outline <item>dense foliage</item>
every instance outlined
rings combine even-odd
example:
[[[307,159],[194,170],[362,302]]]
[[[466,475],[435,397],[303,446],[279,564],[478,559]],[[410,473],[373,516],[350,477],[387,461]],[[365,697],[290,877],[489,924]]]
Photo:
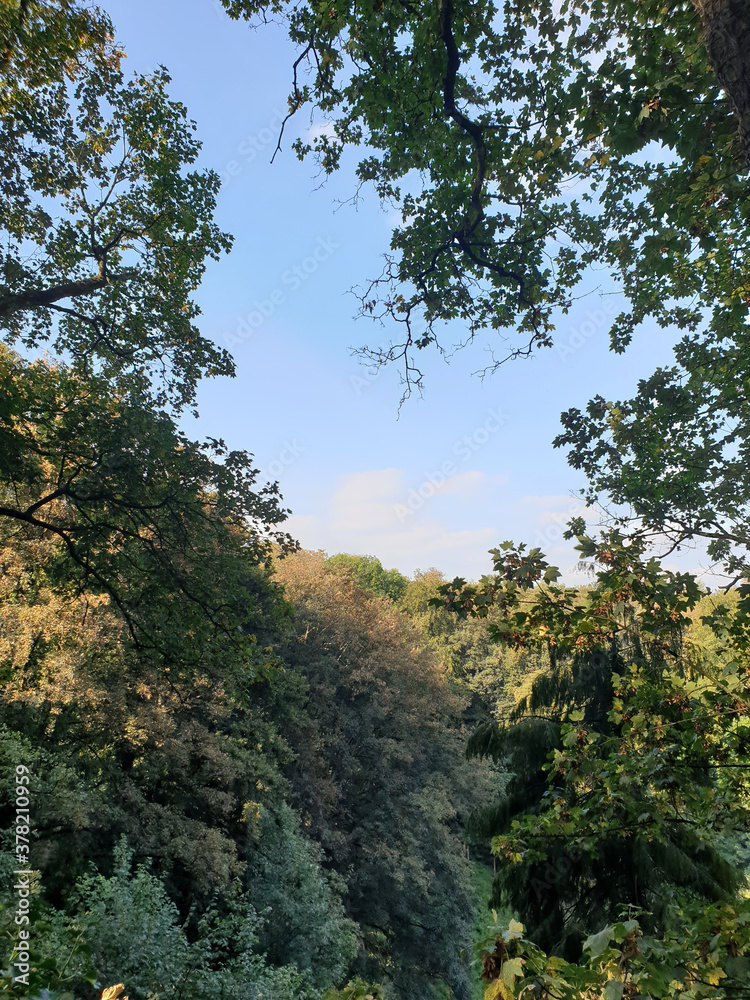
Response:
[[[508,718],[482,726],[471,739],[470,750],[505,759],[513,774],[499,802],[474,816],[475,827],[493,838],[493,850],[502,860],[495,888],[497,901],[507,901],[522,920],[496,936],[484,957],[489,996],[521,995],[531,985],[565,997],[613,996],[712,997],[731,995],[745,982],[747,941],[746,773],[749,749],[747,611],[743,601],[703,601],[701,628],[690,620],[701,594],[693,576],[664,571],[655,559],[643,559],[643,542],[611,532],[597,541],[582,537],[578,548],[596,567],[595,584],[577,593],[555,583],[558,574],[539,553],[505,543],[495,554],[495,573],[473,587],[458,579],[443,586],[436,602],[485,620],[491,607],[503,609],[503,622],[488,627],[498,641],[518,646],[544,645],[552,655]]]
[[[401,212],[383,273],[362,292],[363,311],[400,323],[403,331],[395,345],[370,353],[375,360],[401,360],[408,386],[421,381],[413,351],[436,342],[441,321],[460,320],[458,338],[462,342],[487,330],[520,332],[489,367],[552,342],[555,322],[579,292],[590,291],[587,271],[594,261],[616,277],[623,307],[612,323],[613,346],[621,350],[645,316],[690,334],[706,324],[716,339],[741,335],[747,319],[748,169],[750,165],[750,17],[744,1],[583,0],[516,2],[445,0],[429,5],[399,2],[286,3],[281,0],[221,0],[233,17],[283,19],[298,50],[289,102],[291,113],[310,104],[333,124],[307,145],[298,143],[299,154],[315,153],[327,172],[337,168],[346,147],[363,147],[356,180],[371,184]]]
[[[292,550],[276,484],[261,484],[250,454],[228,450],[222,441],[192,442],[174,423],[181,408],[193,405],[199,377],[233,373],[232,359],[202,337],[192,297],[208,257],[218,258],[231,242],[212,222],[218,178],[190,168],[200,148],[184,109],[168,97],[166,71],[126,80],[107,16],[73,2],[0,3],[3,245],[0,263],[0,649],[2,786],[4,993],[11,996],[89,996],[121,980],[134,1000],[178,995],[313,1000],[326,996],[444,996],[446,988],[468,997],[468,931],[474,906],[460,823],[477,792],[462,753],[462,702],[433,653],[414,653],[420,634],[372,590],[398,597],[407,581],[375,560],[314,560],[317,586],[339,587],[341,604],[304,602],[311,558],[281,564],[273,579],[270,560]],[[34,871],[28,892],[30,944],[15,920],[11,874],[17,866]],[[305,643],[310,614],[321,615],[340,646]],[[33,829],[14,823],[17,788],[33,803]],[[319,729],[328,687],[335,689],[330,732]],[[401,820],[391,839],[382,835],[397,810]],[[432,932],[442,939],[438,956],[426,946]],[[357,971],[387,984],[372,987]]]
[[[467,961],[454,948],[469,950],[473,904],[469,872],[463,849],[463,822],[486,788],[482,770],[463,761],[465,699],[454,691],[435,654],[422,647],[420,633],[404,615],[384,601],[370,598],[321,558],[307,553],[285,559],[276,571],[297,611],[297,638],[283,658],[300,667],[309,685],[309,722],[293,742],[298,752],[291,783],[306,823],[341,873],[350,872],[346,904],[366,936],[359,970],[366,978],[391,980],[399,997],[442,995],[430,983],[444,981],[456,997],[469,997]]]
[[[135,391],[176,407],[193,404],[197,380],[204,375],[233,373],[231,358],[202,336],[195,322],[199,311],[190,296],[200,281],[207,257],[218,259],[232,243],[212,222],[219,182],[216,173],[188,170],[201,148],[183,106],[168,99],[166,71],[125,80],[108,18],[73,2],[3,2],[0,6],[0,37],[5,38],[0,143],[5,168],[0,178],[3,213],[3,248],[0,257],[0,316],[6,341],[32,347],[49,341],[57,353],[65,352],[77,373],[103,375],[115,392]]]
[[[405,359],[407,388],[420,379],[410,350],[436,342],[436,322],[461,320],[463,337],[518,327],[514,356],[547,344],[595,259],[609,269],[623,304],[611,330],[618,351],[647,316],[683,332],[673,367],[642,381],[635,399],[568,411],[558,442],[589,478],[589,502],[610,501],[615,523],[597,540],[570,524],[593,574],[588,587],[566,588],[540,551],[506,543],[493,551],[494,573],[473,585],[432,570],[410,580],[373,557],[295,552],[276,485],[260,482],[250,454],[191,440],[174,423],[204,376],[233,374],[232,359],[202,336],[193,296],[208,259],[219,259],[232,242],[213,222],[218,177],[192,168],[200,148],[184,108],[169,97],[167,71],[126,79],[107,16],[74,0],[0,0],[0,331],[0,874],[0,936],[6,949],[0,993],[42,1000],[118,1000],[125,987],[133,1000],[218,996],[239,1000],[462,1000],[503,997],[717,1000],[741,995],[748,977],[747,770],[750,766],[750,584],[709,600],[691,575],[666,571],[647,548],[654,533],[677,544],[702,536],[737,583],[748,578],[748,168],[750,164],[750,13],[744,0],[567,0],[563,3],[303,3],[221,0],[232,16],[283,16],[300,51],[289,113],[313,102],[333,121],[313,142],[325,170],[335,170],[347,145],[367,145],[357,173],[402,211],[384,274],[363,295],[363,311],[404,323],[406,336],[375,359]],[[482,989],[469,961],[490,846],[498,905],[481,952]],[[305,57],[314,68],[309,85],[298,74]]]

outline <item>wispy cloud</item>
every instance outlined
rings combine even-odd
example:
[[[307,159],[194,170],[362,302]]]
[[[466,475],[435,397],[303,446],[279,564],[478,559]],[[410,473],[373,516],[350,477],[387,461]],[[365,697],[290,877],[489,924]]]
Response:
[[[449,574],[480,575],[488,570],[487,550],[498,542],[497,525],[487,524],[460,530],[450,530],[433,509],[405,522],[399,519],[394,503],[404,492],[405,472],[393,468],[353,473],[341,478],[322,512],[316,516],[293,516],[288,523],[288,529],[306,548],[322,548],[332,553],[341,551],[376,555],[387,567],[396,566],[404,572],[436,566]],[[502,477],[470,470],[445,478],[434,495],[475,501],[478,508],[487,508]]]

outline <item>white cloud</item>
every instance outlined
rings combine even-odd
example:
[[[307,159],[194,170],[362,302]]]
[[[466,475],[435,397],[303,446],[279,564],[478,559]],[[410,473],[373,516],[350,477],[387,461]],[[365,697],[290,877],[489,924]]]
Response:
[[[307,535],[317,530],[319,525],[319,519],[313,515],[292,515],[283,523],[282,528],[294,537],[299,539],[303,533]]]
[[[331,521],[338,532],[368,532],[391,527],[396,519],[390,498],[398,493],[403,476],[401,472],[393,468],[358,473],[342,477],[339,488],[331,496],[329,509]]]
[[[457,495],[465,497],[474,496],[490,483],[498,481],[503,482],[503,477],[491,477],[480,471],[470,471],[451,476],[441,483],[436,484],[436,495]]]
[[[375,470],[345,475],[339,479],[340,485],[330,498],[335,505],[386,499],[392,496],[400,487],[403,477],[403,473],[395,468],[389,468],[382,470]]]
[[[431,496],[405,518],[397,512],[409,494],[403,471],[393,468],[352,473],[341,478],[322,511],[316,516],[292,516],[287,523],[287,529],[306,547],[316,549],[322,548],[331,553],[344,552],[376,555],[386,567],[396,567],[406,574],[435,565],[449,575],[480,575],[491,570],[491,564],[486,551],[498,542],[498,527],[489,525],[454,530],[437,518]],[[434,499],[443,494],[455,496],[461,500],[478,499],[486,509],[488,489],[494,488],[503,478],[469,470],[447,478],[434,493]],[[468,511],[465,521],[472,521]]]
[[[583,503],[581,499],[567,494],[551,494],[547,495],[528,495],[521,498],[521,504],[525,507],[530,507],[537,511],[540,509],[545,512],[554,512],[567,511],[572,509],[582,507]]]

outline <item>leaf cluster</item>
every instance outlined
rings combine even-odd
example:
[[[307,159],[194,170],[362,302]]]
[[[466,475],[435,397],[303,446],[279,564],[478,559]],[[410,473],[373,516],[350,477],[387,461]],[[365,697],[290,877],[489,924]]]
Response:
[[[289,102],[290,116],[307,104],[320,109],[332,127],[313,140],[296,144],[299,155],[315,154],[326,173],[337,169],[347,147],[362,149],[356,176],[401,212],[382,275],[361,289],[362,313],[397,323],[402,332],[388,347],[362,352],[374,362],[401,361],[407,393],[422,382],[413,353],[438,341],[439,324],[458,320],[466,344],[485,330],[520,332],[489,368],[552,343],[556,318],[567,311],[590,268],[597,263],[617,280],[626,300],[610,331],[614,348],[621,351],[645,317],[692,333],[706,321],[715,335],[739,335],[747,318],[747,94],[731,83],[747,77],[746,57],[731,40],[747,38],[749,27],[740,5],[728,5],[715,32],[708,5],[685,0],[665,6],[660,0],[578,0],[492,3],[444,0],[430,7],[402,2],[286,4],[280,0],[224,0],[231,17],[283,19],[298,50]]]

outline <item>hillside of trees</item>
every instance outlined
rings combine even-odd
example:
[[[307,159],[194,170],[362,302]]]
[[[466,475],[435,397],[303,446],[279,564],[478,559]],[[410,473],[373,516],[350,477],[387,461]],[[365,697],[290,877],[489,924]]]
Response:
[[[372,362],[402,365],[406,394],[421,383],[414,352],[436,348],[442,321],[463,322],[468,346],[479,331],[513,331],[509,355],[519,357],[555,341],[555,324],[594,260],[618,281],[627,305],[612,321],[612,348],[621,352],[646,316],[679,335],[672,366],[643,374],[635,397],[566,411],[556,443],[588,478],[587,504],[603,511],[600,531],[570,521],[587,584],[569,587],[539,549],[499,539],[481,580],[446,579],[437,567],[407,577],[370,555],[303,551],[288,531],[278,484],[264,482],[250,453],[187,437],[179,416],[194,409],[201,378],[234,375],[234,360],[204,336],[194,296],[209,261],[221,262],[233,239],[213,221],[220,178],[195,166],[201,142],[164,69],[129,77],[108,15],[78,0],[0,0],[0,789],[0,995],[31,1000],[618,1000],[737,1000],[750,994],[750,568],[750,335],[750,9],[746,0],[581,0],[298,3],[222,0],[228,18],[283,21],[310,75],[293,78],[289,115],[309,105],[326,112],[333,128],[297,150],[332,173],[360,146],[355,183],[369,183],[401,213],[384,273],[361,306],[398,324],[400,343],[363,351]],[[675,548],[701,539],[726,585],[715,593],[663,561]]]

